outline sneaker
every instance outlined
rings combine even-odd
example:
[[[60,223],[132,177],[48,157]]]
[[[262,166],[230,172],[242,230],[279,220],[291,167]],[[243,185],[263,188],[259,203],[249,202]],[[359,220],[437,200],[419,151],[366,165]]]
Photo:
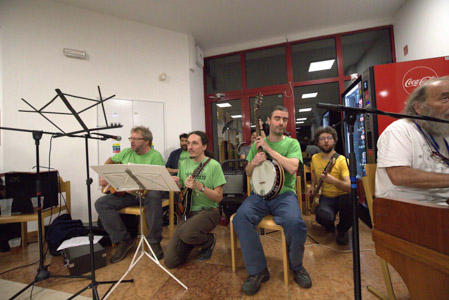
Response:
[[[336,243],[339,245],[348,245],[349,243],[349,238],[348,231],[342,232],[339,231],[336,238]]]
[[[133,240],[126,240],[128,241],[124,241],[120,242],[118,246],[115,251],[110,260],[111,263],[115,263],[120,261],[124,259],[125,258],[127,253],[134,247],[135,243],[135,241]]]
[[[160,243],[150,243],[150,245],[157,259],[160,260],[164,258],[164,254],[161,246]]]
[[[200,251],[197,257],[197,261],[205,261],[209,259],[212,255],[215,246],[216,240],[215,236],[216,235],[212,234],[213,240],[212,244],[209,248],[203,249]]]
[[[296,282],[300,287],[305,288],[311,288],[312,284],[311,278],[306,270],[302,265],[301,268],[301,269],[297,271],[293,271],[295,283]]]
[[[333,224],[330,226],[325,226],[325,228],[328,233],[332,233],[335,232],[335,226]]]
[[[261,284],[269,280],[270,276],[270,274],[267,268],[266,267],[263,271],[255,275],[249,275],[242,285],[242,292],[246,294],[247,295],[253,295],[257,293],[259,291]]]

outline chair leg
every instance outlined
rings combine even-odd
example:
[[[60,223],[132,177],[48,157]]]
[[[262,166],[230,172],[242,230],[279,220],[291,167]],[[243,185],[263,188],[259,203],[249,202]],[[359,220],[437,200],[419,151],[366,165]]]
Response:
[[[385,284],[387,291],[388,295],[387,297],[382,294],[376,289],[371,286],[367,286],[368,291],[370,292],[378,298],[384,300],[396,300],[395,296],[388,267],[388,263],[383,259],[379,257],[380,261],[382,270]]]
[[[393,288],[391,280],[390,272],[389,271],[388,264],[384,259],[380,258],[381,264],[382,269],[385,283],[388,294],[388,298],[391,300],[392,300],[396,299]]]
[[[28,237],[27,222],[22,222],[21,225],[21,233],[22,243],[22,247],[26,247],[28,244]]]
[[[231,263],[232,271],[235,272],[236,270],[236,261],[235,254],[236,256],[237,239],[236,233],[235,233],[233,225],[233,219],[234,215],[232,215],[230,219],[230,226],[231,244]]]
[[[282,240],[282,244],[283,262],[284,282],[285,285],[288,285],[289,265],[288,256],[288,249],[286,240],[283,229],[281,232]]]

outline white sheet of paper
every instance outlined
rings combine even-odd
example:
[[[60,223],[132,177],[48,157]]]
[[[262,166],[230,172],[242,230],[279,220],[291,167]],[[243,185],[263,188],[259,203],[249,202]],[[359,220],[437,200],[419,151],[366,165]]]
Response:
[[[74,237],[70,239],[66,240],[58,247],[57,251],[64,250],[62,249],[78,246],[85,245],[89,244],[89,237],[87,236],[83,236],[81,237]],[[94,242],[94,244],[98,243],[101,238],[103,238],[103,236],[94,236],[93,244]]]
[[[144,186],[147,190],[166,191],[173,191],[178,192],[179,188],[178,187],[164,166],[154,165],[142,165],[134,164],[130,165],[116,164],[106,164],[108,165],[92,166],[90,167],[101,176],[118,191],[122,191],[139,190],[139,185],[126,173],[126,169],[132,172]]]

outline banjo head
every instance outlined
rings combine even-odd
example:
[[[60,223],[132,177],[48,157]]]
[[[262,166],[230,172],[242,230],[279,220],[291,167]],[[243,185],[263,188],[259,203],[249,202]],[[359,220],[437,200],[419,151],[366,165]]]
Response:
[[[254,169],[252,174],[251,183],[253,192],[258,195],[265,197],[271,193],[276,187],[278,170],[277,172],[275,165],[270,161],[266,160],[261,164]]]

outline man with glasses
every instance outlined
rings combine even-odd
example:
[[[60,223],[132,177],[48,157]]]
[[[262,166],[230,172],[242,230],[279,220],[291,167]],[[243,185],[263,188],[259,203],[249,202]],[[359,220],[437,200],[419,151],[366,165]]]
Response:
[[[376,176],[375,193],[376,197],[407,199],[422,201],[443,202],[449,198],[449,124],[422,120],[402,119],[396,121],[389,125],[379,138],[377,145],[378,149],[378,156]],[[449,76],[430,79],[414,90],[407,101],[403,113],[411,115],[429,116],[449,121]]]
[[[311,186],[307,192],[310,198],[319,195],[319,203],[315,211],[316,217],[316,221],[325,228],[327,232],[335,232],[335,222],[337,213],[339,213],[339,222],[337,226],[337,232],[336,242],[340,245],[347,245],[349,241],[348,231],[351,227],[352,223],[352,209],[350,195],[350,181],[348,165],[344,156],[338,154],[334,149],[338,139],[336,130],[330,126],[318,128],[315,132],[314,139],[322,152],[312,155],[311,168],[312,181]],[[321,195],[316,190],[320,181],[322,182],[321,189]],[[335,164],[331,167],[335,157]]]
[[[135,244],[125,226],[118,211],[126,207],[139,205],[139,200],[137,195],[132,190],[124,195],[114,194],[107,194],[99,198],[95,203],[95,207],[98,213],[104,228],[110,236],[112,243],[118,243],[118,245],[109,262],[114,263],[122,260]],[[131,144],[131,148],[127,148],[107,159],[106,164],[125,164],[129,163],[138,164],[159,165],[164,166],[164,161],[160,153],[151,147],[152,145],[153,136],[151,132],[147,127],[138,126],[132,128],[129,140]],[[146,210],[146,218],[149,229],[149,233],[147,238],[157,258],[162,259],[164,254],[160,245],[162,238],[162,199],[160,191],[149,191],[142,200]],[[108,183],[100,176],[100,186],[105,187]]]

